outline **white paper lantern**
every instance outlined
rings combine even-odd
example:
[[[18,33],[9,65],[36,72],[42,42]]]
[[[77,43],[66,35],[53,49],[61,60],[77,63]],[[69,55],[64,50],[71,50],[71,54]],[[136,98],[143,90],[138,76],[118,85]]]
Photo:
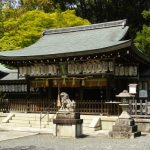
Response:
[[[96,62],[98,63],[97,66],[97,73],[101,73],[103,68],[103,65],[101,61],[98,61],[100,62]]]
[[[113,61],[109,61],[109,70],[111,73],[114,69],[114,65]]]
[[[129,76],[129,68],[130,67],[126,66],[124,68],[125,72],[124,70],[125,76]]]

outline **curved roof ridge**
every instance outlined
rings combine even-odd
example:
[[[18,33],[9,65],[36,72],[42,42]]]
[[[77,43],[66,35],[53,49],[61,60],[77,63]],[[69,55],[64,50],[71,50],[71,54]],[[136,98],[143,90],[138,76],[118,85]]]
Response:
[[[47,30],[43,32],[43,35],[57,34],[64,33],[73,32],[82,31],[89,30],[100,29],[114,27],[118,26],[122,26],[122,28],[124,28],[126,24],[127,20],[125,19],[123,20],[113,21],[101,23],[94,24],[81,26],[70,27],[64,28],[53,29]]]
[[[13,72],[17,72],[17,70],[6,68],[8,67],[4,67],[6,66],[0,63],[0,72],[8,73]]]

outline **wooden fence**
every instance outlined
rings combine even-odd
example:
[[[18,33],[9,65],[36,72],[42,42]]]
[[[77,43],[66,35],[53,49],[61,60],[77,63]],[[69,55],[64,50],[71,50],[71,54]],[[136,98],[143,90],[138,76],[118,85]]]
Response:
[[[22,99],[24,98],[14,99],[14,98],[7,100],[9,99],[0,99],[0,111],[3,112],[46,112],[54,113],[57,112],[58,109],[56,104],[56,100],[50,100],[42,98],[43,97],[32,97],[29,99]],[[120,115],[122,110],[121,109],[118,103],[112,102],[111,103],[103,101],[95,100],[77,100],[76,103],[76,111],[81,113],[82,114],[92,114],[111,115],[115,115],[119,116]],[[130,114],[134,117],[143,117],[145,116],[150,117],[150,102],[149,102],[146,100],[134,100],[130,105],[129,110]]]
[[[139,100],[133,100],[132,103],[130,103],[129,111],[132,116],[135,117],[150,117],[150,102],[147,101],[147,99],[141,99]]]

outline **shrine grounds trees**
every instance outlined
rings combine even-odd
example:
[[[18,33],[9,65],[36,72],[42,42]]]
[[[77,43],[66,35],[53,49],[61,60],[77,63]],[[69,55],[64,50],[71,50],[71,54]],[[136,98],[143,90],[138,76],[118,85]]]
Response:
[[[88,19],[92,23],[98,23],[102,22],[118,20],[123,19],[127,19],[130,27],[128,37],[134,40],[136,37],[136,44],[138,48],[142,50],[148,55],[150,55],[149,48],[150,50],[149,37],[150,28],[149,22],[149,18],[150,0],[0,0],[1,3],[3,1],[4,6],[0,5],[0,50],[4,50],[13,49],[24,47],[29,45],[36,41],[40,37],[42,30],[53,28],[73,26],[78,25],[89,24]],[[29,15],[33,15],[33,19],[31,16]],[[70,10],[75,10],[73,11],[67,11]],[[26,17],[26,15],[30,18]],[[80,18],[76,16],[82,17]],[[83,19],[87,19],[86,21]],[[27,21],[23,20],[26,19]],[[42,23],[39,22],[42,21]]]
[[[137,32],[136,40],[136,44],[137,48],[139,48],[141,50],[150,57],[150,8],[149,11],[143,11],[143,13],[142,13],[145,20],[145,24],[143,25],[143,29],[139,32]]]
[[[59,10],[53,13],[46,13],[40,10],[35,10],[23,12],[23,10],[21,9],[8,9],[10,10],[5,10],[2,12],[3,18],[2,24],[0,28],[0,29],[4,31],[4,35],[1,35],[0,42],[0,50],[10,50],[17,49],[29,46],[30,45],[37,41],[40,37],[42,32],[47,29],[67,27],[80,25],[84,25],[91,24],[86,20],[76,16],[74,10],[68,10],[63,12],[59,11]]]

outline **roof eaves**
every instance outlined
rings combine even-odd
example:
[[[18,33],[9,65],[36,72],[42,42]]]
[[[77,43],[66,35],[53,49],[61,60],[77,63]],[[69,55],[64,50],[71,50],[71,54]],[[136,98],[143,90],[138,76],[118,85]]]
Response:
[[[44,59],[54,58],[67,57],[80,56],[85,55],[98,54],[107,52],[114,51],[124,48],[131,46],[131,40],[129,40],[125,41],[124,43],[122,43],[115,45],[99,49],[95,49],[83,51],[73,52],[66,53],[52,54],[42,55],[26,56],[13,56],[15,57],[9,56],[0,56],[0,59],[3,60],[33,60],[37,59],[35,60]]]
[[[132,45],[132,48],[135,54],[141,58],[139,59],[142,59],[145,63],[146,61],[146,64],[150,66],[150,58],[145,55],[142,51],[137,49],[134,43],[130,44]]]

